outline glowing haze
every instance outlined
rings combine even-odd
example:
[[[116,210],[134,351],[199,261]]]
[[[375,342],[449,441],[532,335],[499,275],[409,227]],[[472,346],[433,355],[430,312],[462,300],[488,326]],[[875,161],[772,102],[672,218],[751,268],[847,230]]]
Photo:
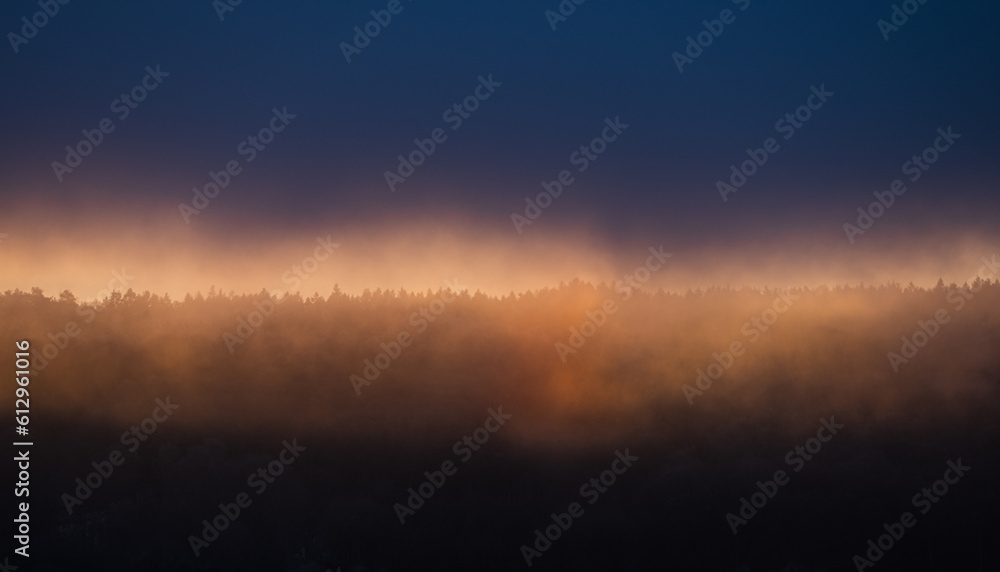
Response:
[[[614,284],[644,264],[652,248],[671,254],[668,262],[641,285],[646,289],[674,291],[721,286],[788,287],[893,282],[929,287],[939,279],[960,284],[981,274],[982,259],[1000,252],[996,237],[957,229],[888,240],[873,237],[855,245],[801,232],[751,240],[734,239],[696,246],[666,232],[663,239],[620,241],[613,245],[585,228],[538,229],[530,237],[478,227],[471,218],[452,215],[445,224],[433,219],[318,225],[302,228],[269,229],[262,224],[225,225],[217,219],[207,226],[187,226],[170,216],[140,217],[125,207],[73,216],[49,205],[21,208],[22,215],[4,228],[8,236],[0,250],[0,290],[39,287],[51,295],[69,289],[82,301],[109,294],[107,289],[148,291],[178,299],[211,289],[237,293],[297,291],[305,297],[317,293],[326,296],[336,287],[351,295],[375,288],[414,291],[437,290],[453,279],[463,288],[496,296],[555,286],[578,279],[586,282]]]

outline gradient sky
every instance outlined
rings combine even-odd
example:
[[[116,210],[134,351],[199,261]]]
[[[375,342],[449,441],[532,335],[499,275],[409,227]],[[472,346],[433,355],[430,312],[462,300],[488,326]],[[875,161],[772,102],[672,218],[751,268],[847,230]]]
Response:
[[[544,247],[542,237],[578,235],[608,246],[665,244],[677,252],[730,251],[756,244],[850,255],[878,243],[892,250],[909,241],[941,244],[940,236],[1000,245],[997,229],[1000,137],[1000,37],[994,32],[1000,9],[996,2],[928,0],[886,41],[876,22],[892,16],[892,2],[748,2],[716,1],[683,6],[648,2],[584,2],[553,30],[544,14],[559,2],[474,3],[411,1],[348,64],[341,50],[386,2],[269,4],[245,1],[220,19],[210,0],[190,3],[133,3],[112,7],[71,1],[15,53],[8,40],[2,54],[4,133],[0,158],[0,233],[11,234],[4,247],[25,249],[55,235],[90,239],[81,229],[154,228],[198,241],[254,240],[269,236],[376,235],[389,229],[460,226],[476,236],[503,236],[527,251]],[[900,175],[903,162],[932,144],[938,128],[951,127],[962,136],[852,248],[841,227]],[[519,237],[510,217],[569,165],[569,154],[601,132],[606,117],[618,117],[630,127]],[[266,125],[275,106],[297,116],[203,213],[186,225],[177,208],[238,154],[237,144]],[[813,85],[835,93],[739,191],[723,203],[714,184],[775,132],[775,121],[805,102]],[[390,193],[382,174],[439,126],[449,136],[409,180]],[[59,183],[50,165],[107,116],[116,128],[82,164]],[[480,75],[490,75],[502,85],[455,131],[443,120],[444,110],[473,93]],[[680,74],[672,56],[726,8],[736,17]],[[123,121],[109,106],[157,64],[170,75]],[[38,3],[18,0],[0,8],[3,32],[21,33],[22,20],[40,10]]]

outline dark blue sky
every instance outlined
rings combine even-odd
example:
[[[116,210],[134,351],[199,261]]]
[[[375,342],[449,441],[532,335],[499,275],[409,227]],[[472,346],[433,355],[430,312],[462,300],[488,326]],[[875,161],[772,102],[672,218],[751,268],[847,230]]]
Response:
[[[695,243],[727,237],[806,231],[843,238],[841,226],[899,175],[902,162],[931,144],[939,127],[953,126],[962,137],[899,201],[883,226],[916,231],[926,226],[990,228],[998,212],[1000,67],[999,4],[928,0],[886,41],[875,22],[890,18],[893,2],[798,2],[726,1],[691,3],[585,1],[553,31],[543,13],[558,9],[558,1],[486,3],[410,1],[349,64],[340,48],[388,2],[301,2],[293,5],[245,1],[220,20],[210,0],[182,3],[68,4],[15,53],[8,40],[2,51],[4,136],[0,172],[0,203],[11,217],[16,199],[28,197],[81,206],[110,205],[181,220],[176,207],[237,155],[237,144],[266,125],[273,108],[286,108],[297,116],[193,224],[252,219],[283,227],[358,220],[389,221],[418,215],[444,221],[457,210],[488,228],[513,232],[510,216],[569,164],[569,154],[599,134],[606,118],[618,116],[630,126],[569,188],[532,228],[585,223],[612,240],[648,235]],[[811,86],[823,85],[835,95],[725,204],[714,186],[752,148],[775,134],[775,121],[806,102]],[[156,64],[170,74],[74,171],[58,182],[50,165],[104,117],[115,118],[108,106]],[[390,194],[382,174],[439,126],[449,136],[410,179]],[[478,76],[491,74],[502,85],[455,131],[442,120],[444,109],[474,93]],[[671,56],[728,8],[735,20],[680,74]],[[21,33],[22,21],[40,10],[38,2],[7,1],[0,11],[3,32]]]

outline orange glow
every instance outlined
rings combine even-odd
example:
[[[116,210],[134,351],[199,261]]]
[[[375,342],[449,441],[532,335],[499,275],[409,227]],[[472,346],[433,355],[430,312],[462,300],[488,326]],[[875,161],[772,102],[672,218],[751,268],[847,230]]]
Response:
[[[301,295],[328,294],[337,283],[344,292],[355,294],[367,289],[436,290],[455,278],[462,287],[496,296],[553,286],[574,280],[612,284],[645,262],[649,246],[662,246],[674,255],[643,287],[673,291],[720,286],[786,287],[898,282],[931,287],[939,278],[960,283],[975,276],[983,257],[1000,251],[1000,245],[987,238],[959,232],[913,236],[905,249],[872,237],[852,246],[835,233],[812,236],[779,237],[757,244],[739,240],[690,249],[661,239],[612,248],[584,228],[548,232],[542,227],[524,235],[481,231],[472,221],[449,215],[449,224],[430,220],[279,231],[249,221],[235,230],[209,218],[187,227],[176,217],[144,218],[102,211],[73,216],[47,205],[21,209],[18,218],[8,218],[0,230],[10,235],[0,246],[0,289],[40,287],[50,295],[69,288],[82,300],[95,299],[122,268],[134,278],[127,286],[138,292],[146,290],[179,299],[188,293],[207,293],[210,288],[237,293],[294,289],[297,281],[288,273],[316,250],[316,237],[328,237],[341,246],[299,285]]]

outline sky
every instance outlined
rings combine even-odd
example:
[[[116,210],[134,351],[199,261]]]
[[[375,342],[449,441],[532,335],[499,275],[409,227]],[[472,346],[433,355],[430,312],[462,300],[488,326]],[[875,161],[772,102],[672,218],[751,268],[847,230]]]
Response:
[[[283,271],[308,255],[316,238],[329,236],[344,246],[310,287],[430,287],[461,273],[472,287],[497,292],[555,284],[575,277],[598,280],[630,271],[653,245],[674,253],[673,269],[653,281],[670,288],[739,283],[957,280],[975,273],[978,259],[998,252],[996,181],[1000,178],[1000,73],[999,5],[984,1],[772,3],[748,0],[693,3],[611,2],[302,2],[291,6],[253,2],[136,3],[112,7],[76,2],[60,4],[54,16],[35,15],[53,5],[18,0],[0,7],[3,125],[0,188],[0,288],[94,291],[121,267],[136,269],[135,288],[176,293],[215,285],[239,291],[278,287]],[[907,187],[860,233],[845,228],[898,178]],[[718,189],[771,138],[771,147],[738,190]],[[573,180],[542,209],[527,207],[562,172]],[[197,209],[195,189],[211,192],[212,172],[226,187]],[[409,173],[397,157],[415,152],[423,162]],[[925,170],[906,165],[915,154],[935,159]],[[66,146],[90,152],[73,167]],[[100,143],[88,150],[83,130]]]

